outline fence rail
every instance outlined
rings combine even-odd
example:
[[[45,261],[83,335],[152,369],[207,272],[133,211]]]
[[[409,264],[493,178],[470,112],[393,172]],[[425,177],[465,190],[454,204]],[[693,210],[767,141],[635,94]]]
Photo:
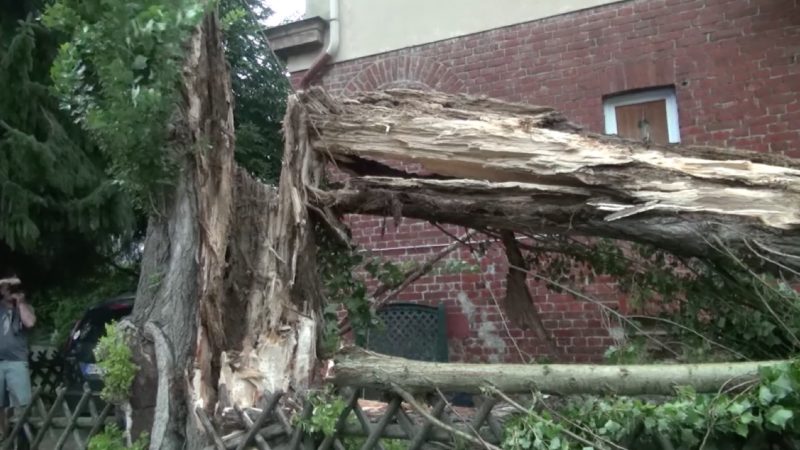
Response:
[[[387,440],[403,441],[402,448],[413,450],[436,448],[432,444],[459,444],[461,448],[473,447],[496,449],[502,439],[502,424],[508,417],[510,409],[493,397],[483,397],[476,408],[457,408],[442,394],[424,399],[414,397],[403,391],[384,392],[385,402],[368,401],[361,399],[361,390],[345,389],[340,394],[345,406],[337,417],[332,434],[311,433],[306,425],[314,413],[313,402],[307,397],[300,400],[300,407],[292,407],[294,400],[288,401],[281,392],[272,393],[263,400],[261,407],[244,411],[237,408],[227,411],[227,417],[215,424],[201,407],[194,411],[212,443],[206,450],[241,450],[253,448],[260,450],[350,450],[355,448],[386,450]],[[99,409],[97,395],[85,386],[81,397],[73,407],[68,403],[64,386],[56,388],[56,398],[48,404],[41,394],[46,390],[40,386],[34,391],[31,404],[17,413],[11,432],[0,443],[0,450],[87,450],[90,438],[114,421],[112,404],[105,404]],[[222,432],[221,422],[226,423],[227,432]],[[239,430],[231,430],[231,423],[238,425]]]
[[[372,449],[386,450],[387,440],[392,440],[396,449],[398,444],[411,450],[442,448],[441,444],[457,445],[461,448],[497,449],[502,439],[502,423],[509,418],[512,408],[492,397],[482,397],[476,408],[457,408],[440,392],[425,399],[417,398],[402,390],[385,391],[385,402],[370,402],[371,407],[367,412],[361,403],[361,390],[345,389],[341,396],[345,406],[336,420],[333,434],[309,433],[304,425],[314,413],[313,403],[307,398],[302,400],[302,408],[286,408],[281,401],[284,394],[277,392],[265,397],[260,408],[249,411],[234,410],[226,422],[239,418],[241,429],[225,434],[213,425],[206,412],[201,407],[195,411],[212,443],[204,450],[241,450],[252,448],[263,450],[283,450]],[[382,405],[376,410],[375,404]]]
[[[474,408],[457,407],[441,392],[435,391],[424,397],[415,396],[395,386],[378,392],[383,401],[365,400],[363,390],[343,386],[337,394],[345,406],[334,422],[333,432],[327,435],[319,432],[313,433],[308,425],[314,413],[314,401],[308,396],[302,398],[285,396],[281,391],[265,396],[259,408],[245,410],[230,408],[222,412],[221,417],[211,417],[200,407],[195,412],[212,444],[203,450],[326,450],[377,449],[406,448],[413,450],[454,447],[469,448],[497,449],[502,439],[502,425],[512,410],[507,403],[490,396],[479,397]],[[53,354],[39,352],[31,357],[31,376],[37,386],[30,404],[17,413],[11,421],[11,430],[0,442],[0,450],[87,450],[90,438],[114,421],[114,406],[103,402],[84,384],[82,392],[69,394],[64,385],[63,363]]]
[[[91,391],[88,386],[84,385],[82,394],[74,407],[70,406],[66,395],[67,389],[62,386],[55,389],[55,399],[47,405],[43,393],[47,391],[46,387],[39,385],[32,395],[32,401],[11,419],[11,430],[0,443],[0,450],[33,450],[37,449],[50,450],[87,450],[90,438],[103,429],[105,425],[112,422],[113,405],[105,403],[101,409],[97,408],[98,399],[97,394]]]

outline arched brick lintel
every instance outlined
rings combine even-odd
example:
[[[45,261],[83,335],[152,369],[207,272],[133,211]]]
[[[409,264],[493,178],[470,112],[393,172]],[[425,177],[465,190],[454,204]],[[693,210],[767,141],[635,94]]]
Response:
[[[347,82],[342,93],[346,95],[351,95],[358,92],[392,88],[408,88],[456,93],[464,91],[464,83],[449,67],[428,57],[409,55],[398,55],[379,59],[363,69]]]

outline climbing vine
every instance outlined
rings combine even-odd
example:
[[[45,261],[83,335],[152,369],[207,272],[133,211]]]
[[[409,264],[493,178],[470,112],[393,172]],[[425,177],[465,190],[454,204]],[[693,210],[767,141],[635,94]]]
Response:
[[[323,225],[317,224],[314,229],[319,250],[317,264],[328,302],[324,310],[325,328],[323,334],[324,354],[332,354],[338,346],[340,330],[338,325],[339,314],[342,309],[346,312],[352,330],[357,340],[365,337],[368,329],[384,325],[373,315],[371,307],[374,300],[369,293],[365,279],[371,278],[390,290],[399,287],[409,274],[420,267],[421,263],[409,260],[401,261],[390,260],[371,254],[366,253],[356,247],[350,247]],[[459,259],[444,259],[433,266],[427,275],[436,275],[458,273],[473,273],[479,270],[478,266]]]
[[[648,245],[636,244],[621,245],[617,242],[603,239],[583,242],[564,237],[551,239],[538,249],[528,252],[531,265],[552,290],[561,292],[566,285],[575,288],[593,282],[600,276],[611,276],[618,290],[626,295],[630,307],[645,316],[649,315],[667,319],[680,326],[674,330],[683,343],[687,359],[709,358],[722,348],[735,349],[719,355],[728,360],[746,358],[759,359],[791,357],[800,350],[800,296],[786,281],[770,272],[757,273],[752,270],[752,261],[745,265],[743,258],[721,247],[715,258],[684,258]],[[721,344],[712,349],[709,342]]]

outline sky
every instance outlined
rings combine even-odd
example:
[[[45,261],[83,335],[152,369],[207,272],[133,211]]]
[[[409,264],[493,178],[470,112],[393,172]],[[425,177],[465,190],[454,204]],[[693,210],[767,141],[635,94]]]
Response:
[[[275,11],[275,13],[267,22],[267,26],[272,26],[277,25],[289,19],[299,19],[305,10],[305,0],[263,0],[263,4],[269,7]]]

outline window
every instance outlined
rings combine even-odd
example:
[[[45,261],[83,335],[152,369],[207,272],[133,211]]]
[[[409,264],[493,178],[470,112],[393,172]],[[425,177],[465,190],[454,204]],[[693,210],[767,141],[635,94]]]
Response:
[[[631,139],[642,140],[659,144],[680,143],[680,132],[677,105],[674,88],[668,87],[612,96],[604,99],[605,130],[606,134],[617,135]]]

